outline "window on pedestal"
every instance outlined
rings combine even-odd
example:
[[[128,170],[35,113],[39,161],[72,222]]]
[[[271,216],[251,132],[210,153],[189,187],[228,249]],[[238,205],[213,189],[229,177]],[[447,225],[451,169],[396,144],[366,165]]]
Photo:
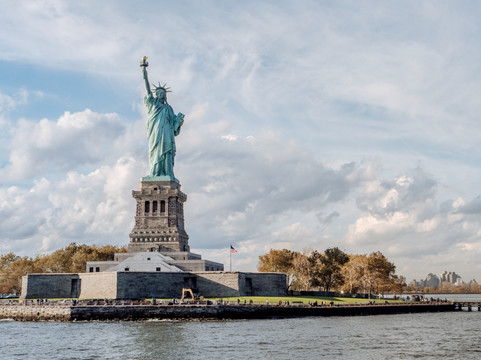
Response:
[[[165,201],[163,200],[161,201],[160,202],[160,212],[164,213],[165,211]]]
[[[158,206],[157,208],[158,203],[157,201],[153,201],[152,207],[152,211],[153,213],[157,213],[158,211]]]

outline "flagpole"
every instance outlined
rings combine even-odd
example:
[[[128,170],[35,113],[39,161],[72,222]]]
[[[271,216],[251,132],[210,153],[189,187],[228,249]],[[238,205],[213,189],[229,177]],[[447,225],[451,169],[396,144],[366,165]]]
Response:
[[[230,272],[232,272],[232,252],[229,248],[230,260]]]

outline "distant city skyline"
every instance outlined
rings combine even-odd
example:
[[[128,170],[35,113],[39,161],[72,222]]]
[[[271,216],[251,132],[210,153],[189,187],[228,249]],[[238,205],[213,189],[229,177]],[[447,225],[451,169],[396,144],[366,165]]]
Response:
[[[422,288],[427,287],[432,287],[436,288],[440,286],[444,282],[452,284],[457,284],[466,283],[460,275],[453,271],[445,271],[441,274],[437,275],[439,274],[428,273],[424,279],[420,278],[419,280],[415,279],[412,280],[411,283],[418,287]],[[470,279],[467,283],[476,282],[476,279]]]
[[[379,250],[397,266],[396,272],[411,280],[420,274],[455,269],[466,279],[481,278],[481,143],[480,103],[481,5],[473,1],[458,2],[410,1],[398,2],[245,1],[240,3],[199,2],[95,1],[70,2],[61,0],[48,2],[2,2],[0,44],[0,127],[0,252],[32,256],[64,247],[70,243],[127,245],[136,207],[130,193],[148,172],[146,117],[140,59],[148,55],[150,80],[171,86],[168,102],[186,117],[176,146],[175,173],[188,197],[185,206],[185,226],[192,251],[214,261],[229,264],[230,244],[238,251],[232,256],[233,270],[255,271],[259,256],[273,248],[290,250],[339,248],[347,253],[366,254]]]

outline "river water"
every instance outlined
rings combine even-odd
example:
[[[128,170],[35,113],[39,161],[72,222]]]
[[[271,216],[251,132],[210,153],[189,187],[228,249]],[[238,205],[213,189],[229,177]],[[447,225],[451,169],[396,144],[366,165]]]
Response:
[[[343,317],[226,321],[155,321],[133,322],[76,322],[68,323],[46,322],[42,323],[5,321],[0,322],[0,359],[253,359],[462,359],[481,359],[481,311],[464,312]]]

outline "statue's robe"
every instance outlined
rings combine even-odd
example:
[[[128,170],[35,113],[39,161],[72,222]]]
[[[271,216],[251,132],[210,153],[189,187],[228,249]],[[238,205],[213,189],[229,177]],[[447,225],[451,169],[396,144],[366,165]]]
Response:
[[[173,173],[174,159],[176,150],[174,137],[180,133],[180,129],[183,123],[183,116],[180,114],[175,116],[171,106],[156,98],[150,93],[144,97],[144,101],[147,107],[149,117],[147,123],[149,150],[150,176],[170,176],[173,181],[175,178]]]

